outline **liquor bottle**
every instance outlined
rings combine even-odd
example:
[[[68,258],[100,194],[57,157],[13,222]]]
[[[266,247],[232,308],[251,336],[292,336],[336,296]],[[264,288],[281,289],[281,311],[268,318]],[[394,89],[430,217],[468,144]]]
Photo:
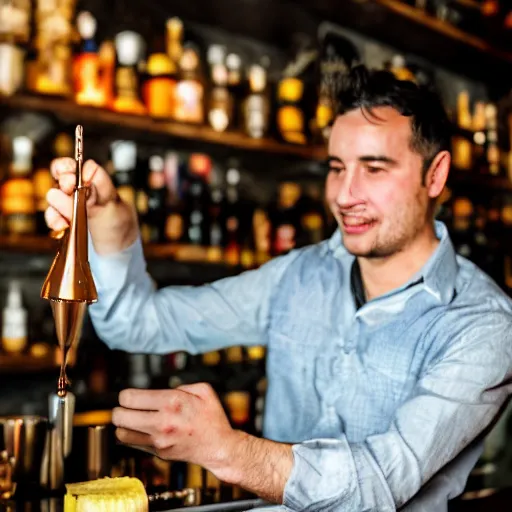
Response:
[[[135,142],[120,140],[112,142],[111,147],[112,160],[114,169],[114,181],[118,193],[122,200],[131,205],[135,208],[136,204],[135,185],[135,172],[137,161],[137,147]]]
[[[46,0],[38,0],[35,4],[36,8],[34,16],[35,24],[35,32],[34,45],[37,57],[35,61],[31,61],[27,68],[27,84],[28,88],[42,94],[65,96],[71,96],[73,91],[72,78],[73,65],[71,47],[74,35],[73,21],[75,14],[74,0],[63,0],[57,3]]]
[[[174,117],[176,88],[177,82],[177,67],[171,59],[162,49],[158,39],[154,43],[154,52],[150,54],[147,64],[146,69],[147,78],[144,84],[144,101],[149,114],[156,118],[170,119]]]
[[[149,160],[148,193],[148,204],[147,221],[150,227],[150,234],[149,241],[156,243],[163,242],[165,237],[166,207],[166,188],[164,170],[164,161],[159,155],[152,155]]]
[[[399,80],[406,81],[411,81],[415,82],[416,80],[414,73],[408,68],[405,57],[400,54],[395,54],[391,59],[389,71]]]
[[[234,428],[248,432],[252,432],[251,417],[251,398],[249,390],[232,390],[226,392],[224,395],[223,400],[228,412],[228,417],[233,427]]]
[[[472,146],[471,165],[473,169],[480,173],[484,173],[488,172],[488,165],[486,155],[487,140],[486,119],[486,103],[482,101],[475,101],[472,118],[471,129],[473,133],[471,134],[467,134],[467,136],[472,136]]]
[[[485,118],[486,138],[485,159],[489,174],[494,175],[498,175],[502,172],[500,167],[501,159],[498,143],[498,111],[496,105],[493,103],[488,103],[485,107]]]
[[[29,40],[30,33],[31,11],[29,0],[0,0],[0,94],[8,96],[12,95],[18,91],[23,85],[24,73],[24,62],[26,50],[26,46]]]
[[[180,63],[183,51],[183,47],[182,43],[183,37],[183,22],[177,17],[172,17],[166,21],[166,52],[176,68],[179,68]]]
[[[496,282],[502,285],[506,279],[505,256],[510,253],[510,231],[508,228],[510,221],[509,215],[510,211],[507,198],[490,195],[487,201],[487,221],[485,230],[485,234],[487,239],[487,257],[488,261],[487,272]]]
[[[456,131],[452,137],[452,155],[454,167],[459,170],[470,171],[473,166],[473,141],[469,138],[470,132],[474,132],[475,124],[471,114],[470,105],[470,100],[468,91],[464,90],[457,95],[456,116],[456,124],[460,130]],[[478,126],[479,115],[476,119]]]
[[[145,244],[151,242],[151,228],[150,224],[148,220],[148,196],[147,189],[145,186],[136,188],[134,192],[135,196],[135,206],[137,213],[139,225],[140,232],[142,241]]]
[[[271,250],[272,228],[270,219],[268,213],[265,209],[259,207],[254,210],[252,221],[252,229],[255,252],[255,263],[257,266],[262,265],[271,259]]]
[[[273,255],[277,256],[288,252],[296,247],[298,237],[300,233],[300,214],[297,208],[297,204],[301,194],[301,188],[297,183],[286,181],[279,184],[278,198],[277,203],[271,213],[272,224],[274,231],[272,249]]]
[[[209,189],[210,193],[209,210],[209,245],[207,253],[207,260],[212,263],[222,263],[224,256],[224,248],[225,242],[223,224],[223,220],[224,210],[223,212],[224,198],[223,185],[220,172],[217,168],[212,168],[212,176]]]
[[[316,143],[323,143],[328,140],[334,113],[333,96],[340,76],[347,72],[360,58],[357,50],[353,43],[346,38],[328,30],[321,37],[321,46],[317,81],[319,82],[318,91],[318,98],[315,109],[312,130]],[[313,55],[313,52],[302,51],[303,55]]]
[[[94,37],[96,32],[97,26],[96,20],[90,12],[86,11],[81,11],[77,17],[77,27],[83,42],[82,51],[75,57],[73,67],[75,100],[78,104],[94,106],[100,107],[106,105],[106,99],[99,83],[100,69],[98,50]]]
[[[47,192],[54,186],[54,180],[48,167],[49,161],[41,162],[41,165],[36,165],[32,178],[33,183],[34,193],[36,224],[36,232],[43,235],[48,233],[48,228],[45,219],[45,212],[48,206],[48,203],[46,199]]]
[[[230,93],[232,100],[233,107],[232,116],[232,127],[235,129],[240,129],[242,122],[241,106],[243,99],[243,88],[242,65],[242,58],[236,53],[229,53],[226,58],[226,64],[228,73],[227,76],[227,87]]]
[[[250,414],[251,418],[251,433],[258,436],[262,436],[263,430],[263,420],[265,405],[265,400],[267,385],[265,365],[266,355],[266,347],[259,345],[246,347],[246,352],[248,367],[247,373],[251,373],[251,410]]]
[[[195,153],[189,156],[188,173],[189,182],[187,202],[187,226],[188,242],[193,245],[206,246],[209,241],[209,220],[207,214],[208,197],[207,186],[212,164],[210,159],[207,155]]]
[[[114,100],[115,78],[116,52],[114,42],[110,40],[104,40],[99,48],[98,58],[99,62],[99,72],[98,87],[100,90],[104,101],[103,106],[106,108],[112,109]]]
[[[249,270],[257,267],[255,244],[254,243],[254,236],[251,228],[245,232],[242,238],[240,253],[240,264],[243,269]]]
[[[178,121],[196,124],[202,124],[204,121],[204,85],[201,74],[199,52],[193,45],[189,44],[183,48],[183,52],[180,61],[180,77],[176,89],[176,98],[174,118]]]
[[[228,83],[228,70],[225,61],[225,48],[220,45],[210,45],[207,57],[210,68],[210,79],[212,84],[209,96],[208,113],[208,120],[211,127],[218,132],[223,132],[229,127],[233,119],[233,98],[227,87]]]
[[[502,254],[503,254],[503,284],[506,291],[510,294],[512,293],[512,245],[510,241],[512,232],[512,205],[509,197],[502,210],[501,216],[505,234],[505,241]]]
[[[243,107],[244,130],[246,134],[252,138],[261,138],[265,136],[269,128],[270,102],[269,94],[267,90],[267,74],[265,68],[259,65],[252,65],[249,70],[249,93],[244,102]]]
[[[185,211],[183,202],[179,169],[179,158],[176,152],[167,152],[164,162],[164,172],[167,189],[167,201],[165,227],[165,240],[172,243],[180,243],[185,241],[186,237],[185,223],[184,219]]]
[[[241,213],[239,193],[240,173],[237,160],[232,160],[226,174],[226,186],[225,219],[225,260],[228,265],[239,265],[241,252]]]
[[[278,84],[278,97],[277,126],[281,137],[284,142],[302,145],[307,143],[306,132],[305,134],[306,126],[305,116],[301,106],[301,102],[304,92],[304,83],[299,77],[283,77]]]
[[[472,232],[474,224],[474,206],[471,200],[466,197],[455,197],[453,200],[452,212],[453,210],[453,222],[451,236],[454,247],[457,253],[471,260],[473,256],[473,241]]]
[[[299,207],[301,232],[297,236],[297,247],[314,244],[321,242],[326,236],[326,210],[322,198],[322,190],[319,184],[311,183],[306,186],[305,194],[301,199]]]
[[[115,38],[115,44],[119,66],[116,72],[116,92],[113,104],[113,109],[119,112],[134,114],[146,114],[146,109],[140,98],[137,65],[142,54],[143,50],[143,39],[138,33],[131,31],[124,31],[117,34]]]
[[[10,280],[8,288],[8,292],[5,309],[3,309],[2,322],[2,347],[4,351],[10,354],[23,352],[27,346],[28,338],[28,313],[22,302],[22,295],[20,282],[16,280]]]
[[[33,145],[32,140],[24,136],[14,137],[12,144],[12,161],[9,172],[9,177],[2,185],[0,194],[2,199],[1,204],[4,229],[9,234],[33,234],[36,230],[34,191],[34,184],[31,178],[32,167]]]

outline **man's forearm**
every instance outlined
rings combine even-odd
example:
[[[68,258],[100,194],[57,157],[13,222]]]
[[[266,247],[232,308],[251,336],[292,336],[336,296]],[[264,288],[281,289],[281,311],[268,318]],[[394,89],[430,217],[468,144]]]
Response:
[[[282,503],[286,483],[291,473],[293,465],[293,454],[291,445],[258,438],[239,431],[235,431],[233,441],[226,450],[222,466],[215,471],[216,476],[222,480],[241,487],[270,502],[277,503]]]

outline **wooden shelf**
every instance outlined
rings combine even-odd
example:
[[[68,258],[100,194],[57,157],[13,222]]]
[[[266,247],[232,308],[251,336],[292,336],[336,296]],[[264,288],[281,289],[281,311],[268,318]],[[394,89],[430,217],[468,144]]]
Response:
[[[208,247],[188,245],[189,244],[157,244],[153,243],[144,245],[144,252],[146,257],[150,260],[173,260],[181,262],[228,266],[230,266],[221,261],[210,261],[208,257],[209,252]],[[40,235],[0,235],[0,252],[47,254],[55,254],[58,247],[58,241],[52,239],[48,236]]]
[[[318,160],[326,157],[326,149],[322,146],[315,147],[286,144],[269,138],[261,139],[253,139],[238,132],[227,132],[219,133],[207,126],[200,126],[163,120],[154,119],[148,116],[125,114],[103,109],[79,105],[69,100],[65,99],[24,94],[8,97],[0,97],[0,107],[11,109],[26,110],[49,114],[68,122],[83,124],[85,129],[89,126],[93,127],[104,126],[113,128],[120,127],[140,132],[164,135],[177,139],[190,140],[242,150],[313,160]]]
[[[395,47],[400,51],[422,57],[447,69],[495,86],[506,92],[510,83],[504,83],[504,77],[512,75],[512,51],[499,48],[481,38],[465,32],[455,26],[431,16],[416,8],[397,0],[346,0],[339,2],[332,0],[298,0],[302,6],[319,17],[360,32]]]
[[[457,169],[451,169],[448,179],[448,185],[457,186],[477,187],[497,192],[512,192],[512,183],[507,177],[494,176],[486,174],[482,174],[472,171],[465,171]]]
[[[153,0],[147,8],[153,10],[157,20],[172,15],[180,16],[185,22],[213,26],[231,33],[260,40],[287,49],[294,34],[307,34],[313,39],[317,37],[319,23],[324,21],[331,22],[356,31],[394,47],[409,54],[414,54],[453,71],[493,84],[507,92],[510,86],[505,77],[512,77],[512,51],[497,47],[484,39],[465,32],[454,26],[437,19],[410,5],[398,0],[260,0],[256,1],[218,0],[214,4],[206,6],[203,0],[189,0],[185,2],[171,4],[165,0]],[[478,6],[477,0],[457,0],[464,7]]]
[[[36,357],[26,354],[8,354],[0,353],[0,374],[22,374],[47,372],[58,371],[59,366],[52,351],[52,353],[47,356],[41,357]]]

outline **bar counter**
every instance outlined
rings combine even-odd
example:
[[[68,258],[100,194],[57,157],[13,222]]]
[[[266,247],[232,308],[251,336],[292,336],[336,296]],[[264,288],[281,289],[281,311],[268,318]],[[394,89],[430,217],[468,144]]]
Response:
[[[209,505],[182,507],[178,508],[167,508],[155,507],[150,505],[149,512],[241,512],[258,508],[267,505],[264,501],[257,499],[251,499],[227,503],[207,504]],[[2,503],[0,500],[0,512],[61,512],[63,509],[63,500],[59,498],[46,499],[33,501],[9,501]]]

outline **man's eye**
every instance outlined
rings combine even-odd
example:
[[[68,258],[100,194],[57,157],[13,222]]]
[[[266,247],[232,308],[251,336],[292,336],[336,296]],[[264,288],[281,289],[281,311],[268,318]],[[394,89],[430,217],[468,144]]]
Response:
[[[378,173],[382,171],[383,171],[383,169],[379,167],[369,166],[368,165],[367,169],[369,173],[374,174]]]
[[[341,167],[329,167],[329,173],[332,172],[338,174],[345,169]]]

